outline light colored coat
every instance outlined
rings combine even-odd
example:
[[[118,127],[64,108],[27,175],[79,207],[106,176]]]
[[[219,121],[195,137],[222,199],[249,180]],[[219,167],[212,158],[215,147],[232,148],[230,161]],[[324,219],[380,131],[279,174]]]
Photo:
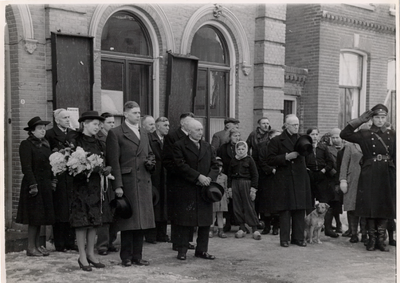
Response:
[[[340,169],[340,173],[339,180],[347,180],[348,186],[348,190],[346,194],[344,194],[343,201],[345,211],[351,211],[355,210],[358,182],[361,170],[361,167],[359,163],[363,155],[360,147],[358,144],[350,143],[346,143],[343,157]]]
[[[122,188],[125,196],[129,199],[133,212],[132,218],[126,219],[118,219],[117,224],[120,231],[147,229],[155,227],[153,206],[152,197],[152,187],[151,176],[144,165],[146,159],[152,152],[149,143],[147,132],[140,130],[140,140],[130,128],[124,122],[119,126],[110,130],[108,133],[106,144],[106,153],[107,165],[112,166],[112,174],[116,179],[112,182],[113,189]]]

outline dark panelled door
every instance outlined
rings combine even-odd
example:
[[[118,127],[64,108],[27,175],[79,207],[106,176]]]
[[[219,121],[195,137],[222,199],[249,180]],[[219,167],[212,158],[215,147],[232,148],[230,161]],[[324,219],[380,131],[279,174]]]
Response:
[[[61,108],[66,108],[70,107],[79,108],[79,114],[92,109],[93,75],[93,38],[81,36],[52,33],[52,64],[53,86],[53,105],[54,109]]]
[[[193,56],[188,56],[169,53],[168,63],[167,86],[167,103],[166,116],[169,120],[171,125],[170,132],[176,130],[180,126],[179,119],[180,115],[185,112],[193,112],[194,106],[194,99],[196,95],[197,83],[198,58]]]

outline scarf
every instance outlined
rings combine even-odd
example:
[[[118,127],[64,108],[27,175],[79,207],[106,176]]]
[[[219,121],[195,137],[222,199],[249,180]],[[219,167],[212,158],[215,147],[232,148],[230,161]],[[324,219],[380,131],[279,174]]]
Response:
[[[235,151],[236,153],[235,158],[238,160],[240,160],[246,157],[247,157],[248,147],[247,143],[243,141],[238,141],[235,145]],[[244,154],[240,156],[237,154],[237,150],[238,146],[245,146],[245,154]]]
[[[50,149],[50,145],[48,141],[44,138],[40,139],[36,137],[30,132],[28,135],[30,136],[26,139],[29,141],[33,144],[38,148],[42,148],[40,147],[44,146]]]

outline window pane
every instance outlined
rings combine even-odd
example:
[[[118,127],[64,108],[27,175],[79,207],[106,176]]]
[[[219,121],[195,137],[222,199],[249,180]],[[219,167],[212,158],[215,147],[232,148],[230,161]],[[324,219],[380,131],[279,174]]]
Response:
[[[341,128],[344,128],[349,121],[359,116],[360,115],[359,111],[360,97],[359,90],[355,88],[351,89],[352,88],[340,88],[339,107],[339,125],[337,125]]]
[[[225,49],[221,39],[214,29],[208,26],[204,26],[197,31],[193,39],[191,50],[191,54],[199,58],[200,62],[201,61],[220,63],[227,63],[227,53]]]
[[[289,114],[294,114],[293,103],[293,101],[291,100],[284,100],[283,118],[284,121],[282,122],[285,122],[285,117]]]
[[[140,106],[142,115],[151,115],[151,106],[150,102],[152,99],[150,92],[150,65],[134,64],[130,63],[128,71],[129,89],[128,91],[127,100],[132,100],[137,102]]]
[[[205,109],[206,103],[206,98],[208,89],[207,80],[207,71],[205,70],[199,70],[198,73],[198,78],[197,91],[196,95],[195,100],[194,114],[197,116],[206,116],[206,107]]]
[[[211,71],[210,83],[211,89],[211,93],[209,98],[210,108],[210,117],[227,117],[227,81],[228,75],[226,72],[218,71]]]
[[[102,60],[101,65],[101,87],[102,89],[123,91],[124,64],[121,62],[115,62]]]
[[[126,53],[133,54],[146,55],[150,55],[149,46],[144,30],[141,25],[136,18],[129,14],[125,12],[118,12],[111,16],[103,28],[101,47],[102,50]]]
[[[353,53],[349,53],[343,52],[340,56],[340,69],[339,84],[342,86],[346,86],[361,87],[361,82],[362,84],[361,78],[362,62],[362,58],[360,55]]]

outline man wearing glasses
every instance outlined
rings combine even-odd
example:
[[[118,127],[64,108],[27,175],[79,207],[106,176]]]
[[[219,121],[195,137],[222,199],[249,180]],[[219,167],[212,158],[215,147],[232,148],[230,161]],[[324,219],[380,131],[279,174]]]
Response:
[[[280,216],[280,245],[283,247],[288,247],[290,243],[303,247],[307,246],[304,237],[304,232],[305,224],[304,219],[306,209],[312,208],[310,184],[304,156],[299,155],[294,149],[295,144],[300,135],[298,134],[299,126],[299,119],[293,114],[288,114],[285,119],[285,129],[280,136],[274,137],[268,145],[267,161],[268,165],[276,167],[276,172],[274,178],[274,185],[271,189],[272,193],[273,204],[270,210],[278,211]],[[290,238],[290,224],[292,221],[292,232]]]

